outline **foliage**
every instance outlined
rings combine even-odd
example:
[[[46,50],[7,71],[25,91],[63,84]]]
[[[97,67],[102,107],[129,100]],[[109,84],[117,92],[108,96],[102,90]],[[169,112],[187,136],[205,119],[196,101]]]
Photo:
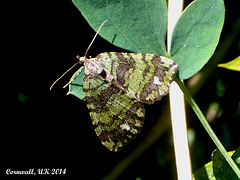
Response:
[[[229,165],[226,161],[225,159],[219,151],[220,150],[215,150],[212,155],[212,161],[206,164],[201,168],[193,174],[195,180],[214,180],[218,179],[225,180],[231,179],[232,180],[237,180],[238,178]],[[240,169],[240,148],[239,148],[235,151],[229,152],[229,154],[233,159]]]
[[[220,64],[217,66],[222,67],[230,70],[239,71],[240,71],[240,56],[238,56],[238,57],[231,61],[227,63]]]
[[[80,0],[73,0],[74,3],[81,12],[93,29],[97,30],[100,25],[104,20],[108,20],[108,21],[101,30],[100,34],[102,37],[115,45],[127,50],[138,53],[154,53],[152,54],[167,56],[165,45],[165,39],[167,23],[167,8],[165,0],[160,0],[142,1],[144,0],[130,1],[116,0],[112,1],[94,0],[90,1]],[[225,9],[222,0],[196,0],[185,9],[176,26],[173,33],[171,46],[170,57],[180,66],[179,75],[181,79],[185,79],[189,78],[198,72],[207,62],[214,52],[219,40],[220,34],[223,26]]]

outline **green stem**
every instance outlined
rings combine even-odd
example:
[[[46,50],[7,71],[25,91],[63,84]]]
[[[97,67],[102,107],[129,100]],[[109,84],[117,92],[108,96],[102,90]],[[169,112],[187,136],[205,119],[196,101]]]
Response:
[[[209,124],[205,118],[205,117],[193,99],[191,95],[183,83],[177,78],[175,78],[175,80],[183,92],[185,96],[185,97],[196,114],[207,132],[215,144],[226,160],[234,171],[238,177],[239,179],[240,177],[240,171],[239,169],[232,159],[228,154],[226,150],[223,145],[222,145],[220,141],[215,134]]]

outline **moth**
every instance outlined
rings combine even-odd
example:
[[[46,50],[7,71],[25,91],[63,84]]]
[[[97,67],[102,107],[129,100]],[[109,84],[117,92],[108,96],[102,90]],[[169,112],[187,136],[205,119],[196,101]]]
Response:
[[[138,134],[143,126],[145,114],[145,109],[143,103],[148,104],[152,104],[168,94],[171,82],[172,82],[178,70],[178,65],[173,61],[165,57],[152,54],[133,53],[111,52],[107,52],[105,53],[101,53],[94,58],[90,58],[77,56],[79,63],[83,65],[73,76],[67,85],[69,84],[69,94],[74,94],[73,89],[82,85],[83,92],[92,122],[94,128],[96,133],[103,145],[111,151],[117,152],[122,148]],[[82,73],[84,73],[82,79],[77,77]],[[97,34],[103,24],[102,24],[96,34]]]

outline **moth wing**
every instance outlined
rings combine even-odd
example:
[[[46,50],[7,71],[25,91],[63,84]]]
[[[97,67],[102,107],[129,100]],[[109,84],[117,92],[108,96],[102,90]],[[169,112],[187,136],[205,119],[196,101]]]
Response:
[[[156,100],[157,101],[161,100],[163,96],[167,95],[169,92],[170,86],[178,70],[178,65],[173,61],[172,60],[162,56],[158,56],[150,54],[145,54],[145,60],[147,63],[147,69],[150,69],[151,66],[153,70],[145,70],[143,73],[143,80],[146,84],[141,87],[143,88],[138,90],[136,94],[142,102],[149,104],[153,104]],[[148,79],[145,77],[149,77]]]
[[[118,86],[122,88],[128,95],[144,103],[151,104],[159,100],[164,96],[168,94],[170,85],[174,77],[178,70],[178,65],[172,60],[162,56],[157,56],[153,54],[131,53],[124,53],[111,52],[107,53],[102,53],[97,56],[103,65],[104,65],[107,76],[111,77],[110,80],[114,79]]]
[[[143,104],[134,99],[130,97],[120,89],[115,86],[111,83],[108,83],[97,77],[92,78],[89,76],[85,76],[83,80],[83,87],[86,100],[87,106],[89,110],[91,119],[96,133],[103,145],[112,151],[118,151],[123,147],[139,133],[142,127],[144,121],[145,111]]]

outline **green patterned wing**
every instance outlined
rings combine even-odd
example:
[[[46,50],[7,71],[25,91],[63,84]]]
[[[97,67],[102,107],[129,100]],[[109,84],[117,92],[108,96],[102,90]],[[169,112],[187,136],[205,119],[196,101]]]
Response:
[[[108,148],[109,150],[117,152],[123,147],[139,133],[142,127],[144,121],[145,111],[143,104],[134,99],[130,97],[124,92],[120,89],[111,83],[109,83],[97,77],[92,77],[85,75],[83,82],[83,88],[88,109],[89,109],[91,119],[96,133],[99,138],[104,146]]]
[[[106,81],[111,82],[123,90],[131,97],[143,103],[152,104],[156,101],[160,100],[164,96],[168,94],[170,85],[174,78],[178,70],[178,65],[172,60],[162,56],[157,56],[153,54],[131,53],[111,52],[99,54],[96,58],[100,61],[103,67],[106,74]]]

